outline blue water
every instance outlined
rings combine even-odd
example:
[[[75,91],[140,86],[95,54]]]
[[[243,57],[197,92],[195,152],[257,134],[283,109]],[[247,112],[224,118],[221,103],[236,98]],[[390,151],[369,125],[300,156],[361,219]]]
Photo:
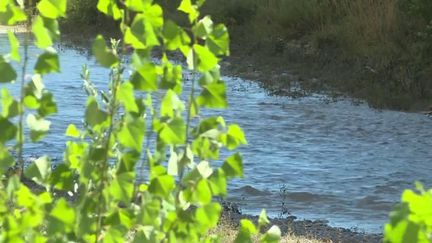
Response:
[[[346,227],[368,232],[380,232],[388,216],[388,212],[399,198],[404,188],[412,188],[414,180],[419,180],[432,188],[432,148],[432,119],[420,114],[390,111],[381,111],[369,108],[366,104],[354,105],[349,99],[328,103],[326,96],[314,95],[299,99],[270,96],[254,82],[225,76],[228,86],[230,108],[222,113],[228,122],[237,122],[245,131],[249,145],[241,149],[245,160],[245,178],[231,182],[229,199],[239,203],[244,212],[256,214],[263,208],[267,208],[271,215],[276,216],[280,213],[282,200],[290,213],[300,218],[328,220],[330,225]],[[62,46],[60,49],[62,73],[45,76],[45,86],[54,93],[59,109],[59,113],[51,118],[52,126],[49,135],[40,143],[27,145],[26,156],[41,155],[46,154],[60,161],[66,139],[63,134],[68,124],[73,123],[81,125],[86,97],[79,74],[82,65],[86,63],[91,71],[91,79],[99,89],[106,89],[108,71],[97,66],[94,60],[84,53]],[[0,54],[8,51],[7,39],[0,35]],[[30,47],[31,57],[36,57],[39,51]],[[191,74],[185,74],[186,82],[190,82]],[[7,85],[16,93],[16,85]],[[281,187],[285,188],[284,196],[280,195]],[[222,114],[219,110],[211,114]]]

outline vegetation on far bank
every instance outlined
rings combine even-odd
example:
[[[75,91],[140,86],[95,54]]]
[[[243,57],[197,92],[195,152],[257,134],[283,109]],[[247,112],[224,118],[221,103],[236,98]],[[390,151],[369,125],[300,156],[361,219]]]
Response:
[[[250,73],[249,66],[254,66],[253,70],[263,71],[257,78],[266,83],[289,82],[293,80],[274,80],[274,74],[290,71],[294,71],[305,77],[323,79],[323,85],[315,85],[315,90],[326,89],[334,89],[355,97],[364,98],[374,107],[408,110],[419,110],[431,105],[432,89],[431,77],[432,73],[432,3],[427,0],[208,0],[203,10],[219,21],[226,23],[231,32],[233,61],[232,68],[241,75]],[[96,0],[71,0],[69,6],[71,13],[64,26],[80,26],[94,25],[99,29],[111,30],[114,23],[96,12]],[[167,9],[166,14],[180,22],[186,22],[183,16],[178,15],[175,10],[180,0],[157,0]],[[314,86],[307,82],[302,83],[307,88]]]
[[[228,180],[243,176],[243,159],[237,148],[247,143],[244,133],[237,124],[227,124],[223,117],[203,117],[199,115],[202,109],[222,109],[228,106],[226,89],[218,64],[229,52],[229,41],[227,28],[202,15],[200,10],[205,1],[182,0],[175,8],[180,12],[172,16],[175,21],[165,17],[172,15],[169,0],[161,2],[163,8],[151,0],[131,0],[119,3],[115,0],[98,0],[95,26],[108,26],[109,18],[119,34],[119,39],[111,39],[110,43],[100,34],[94,39],[91,51],[99,66],[111,72],[106,78],[108,92],[97,90],[91,81],[90,70],[84,65],[81,75],[88,98],[83,111],[83,124],[69,124],[64,135],[69,137],[65,147],[63,161],[54,167],[48,155],[39,157],[26,166],[25,158],[26,143],[39,143],[50,130],[50,117],[63,107],[57,107],[54,96],[43,83],[44,75],[61,72],[60,57],[54,47],[60,37],[59,20],[67,15],[67,0],[39,0],[35,12],[21,1],[1,0],[0,5],[0,24],[12,26],[24,22],[27,30],[22,41],[12,31],[8,31],[9,52],[0,56],[0,83],[16,86],[20,92],[15,97],[7,87],[1,90],[0,139],[0,242],[219,242],[224,239],[215,230],[221,218],[222,207],[215,197],[226,197]],[[432,240],[432,190],[426,190],[418,183],[416,192],[408,190],[404,192],[401,205],[392,213],[390,222],[385,226],[385,242],[427,242]],[[281,230],[277,225],[269,226],[270,222],[264,209],[255,220],[241,219],[234,237],[234,242],[252,242],[273,243],[281,240]],[[183,66],[169,60],[169,52],[181,53],[187,61],[187,68],[200,78],[191,80],[191,88],[183,96]],[[33,65],[28,49],[31,45],[40,50]],[[80,13],[84,22],[86,15],[78,9],[71,10],[71,19],[77,19]],[[157,46],[162,56],[160,62],[155,61],[152,54]],[[25,181],[40,185],[41,191],[31,190]],[[162,100],[152,99],[153,92],[164,93]],[[124,63],[124,57],[130,53],[132,57],[130,63]],[[124,75],[127,69],[131,70],[132,75]],[[137,183],[138,174],[144,179]],[[188,23],[186,27],[176,23]],[[75,200],[68,200],[73,195]]]

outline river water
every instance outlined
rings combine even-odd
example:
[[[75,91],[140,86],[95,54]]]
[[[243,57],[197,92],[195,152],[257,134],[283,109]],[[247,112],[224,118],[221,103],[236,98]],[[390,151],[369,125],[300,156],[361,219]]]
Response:
[[[249,145],[241,149],[245,162],[245,178],[231,181],[229,200],[237,202],[245,213],[258,214],[261,208],[266,208],[272,217],[280,215],[283,207],[299,218],[328,220],[330,225],[356,229],[368,232],[381,232],[384,224],[392,207],[399,199],[404,188],[412,188],[415,180],[421,181],[428,187],[432,187],[432,119],[420,114],[390,111],[381,111],[370,108],[365,104],[355,105],[348,99],[335,102],[327,102],[326,96],[314,95],[298,99],[271,96],[254,82],[228,77],[224,77],[227,82],[230,108],[222,113],[228,122],[236,122],[245,130]],[[40,143],[27,145],[26,156],[32,156],[46,154],[60,161],[66,139],[63,134],[69,123],[81,124],[86,97],[79,74],[82,65],[87,64],[91,71],[91,78],[99,88],[106,90],[107,70],[98,67],[93,59],[78,51],[60,46],[62,73],[45,76],[45,84],[55,95],[59,109],[58,114],[51,118],[52,125],[50,134]],[[0,53],[6,53],[8,49],[7,38],[0,35]],[[36,57],[38,51],[32,46],[30,52],[31,57]],[[10,85],[5,85],[10,88],[16,93],[16,88]]]

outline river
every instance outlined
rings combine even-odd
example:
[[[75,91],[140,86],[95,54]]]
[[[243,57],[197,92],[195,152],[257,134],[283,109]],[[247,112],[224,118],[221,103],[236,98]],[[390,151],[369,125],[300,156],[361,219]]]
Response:
[[[400,195],[405,188],[413,188],[415,179],[421,181],[428,187],[432,187],[432,119],[420,114],[390,111],[383,111],[372,109],[365,104],[355,105],[347,98],[336,102],[327,102],[326,96],[316,95],[296,99],[271,96],[254,82],[225,76],[227,82],[230,107],[223,115],[228,122],[236,122],[245,130],[249,145],[241,149],[245,162],[245,178],[235,180],[230,183],[229,200],[239,203],[244,213],[258,214],[261,208],[266,208],[272,217],[281,214],[282,202],[289,213],[299,218],[328,220],[330,225],[356,229],[367,232],[381,232],[392,206],[400,199]],[[79,74],[82,65],[86,63],[91,71],[91,78],[98,87],[106,89],[107,70],[97,66],[94,60],[84,53],[60,45],[60,50],[62,73],[45,76],[45,84],[55,95],[59,109],[58,114],[51,118],[52,124],[50,133],[40,144],[26,144],[26,156],[32,156],[46,154],[60,162],[66,139],[63,134],[69,123],[81,124],[86,97]],[[6,53],[8,48],[6,35],[0,35],[0,53]],[[39,51],[31,46],[29,55],[34,59]],[[17,94],[16,86],[1,85],[10,88]],[[222,114],[220,110],[212,114]]]

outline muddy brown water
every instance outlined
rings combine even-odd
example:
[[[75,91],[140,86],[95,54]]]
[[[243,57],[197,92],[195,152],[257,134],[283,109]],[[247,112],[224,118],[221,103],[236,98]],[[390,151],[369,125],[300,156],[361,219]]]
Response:
[[[258,214],[261,208],[266,208],[272,216],[278,216],[283,208],[299,218],[328,220],[330,225],[356,229],[368,232],[380,232],[393,205],[398,201],[404,188],[412,188],[415,180],[422,181],[428,187],[432,187],[432,119],[421,114],[374,110],[363,104],[355,105],[348,99],[328,103],[327,98],[321,95],[313,95],[298,99],[271,96],[254,82],[225,76],[228,86],[230,108],[226,111],[212,111],[205,114],[222,114],[228,122],[236,122],[244,129],[249,143],[247,147],[240,148],[245,160],[245,178],[233,180],[230,184],[230,195],[228,199],[238,203],[245,213]],[[26,144],[26,156],[47,154],[57,161],[61,161],[65,140],[64,132],[69,123],[81,124],[86,97],[79,74],[82,65],[87,64],[91,71],[91,78],[99,88],[106,90],[107,70],[97,66],[94,60],[83,53],[60,46],[62,73],[45,76],[46,87],[53,92],[60,108],[58,114],[51,118],[52,124],[50,133],[40,144]],[[7,37],[0,35],[0,53],[8,52]],[[30,57],[36,57],[39,51],[30,46]],[[191,74],[185,74],[186,87],[190,82]],[[1,85],[10,88],[17,94],[16,85]]]

